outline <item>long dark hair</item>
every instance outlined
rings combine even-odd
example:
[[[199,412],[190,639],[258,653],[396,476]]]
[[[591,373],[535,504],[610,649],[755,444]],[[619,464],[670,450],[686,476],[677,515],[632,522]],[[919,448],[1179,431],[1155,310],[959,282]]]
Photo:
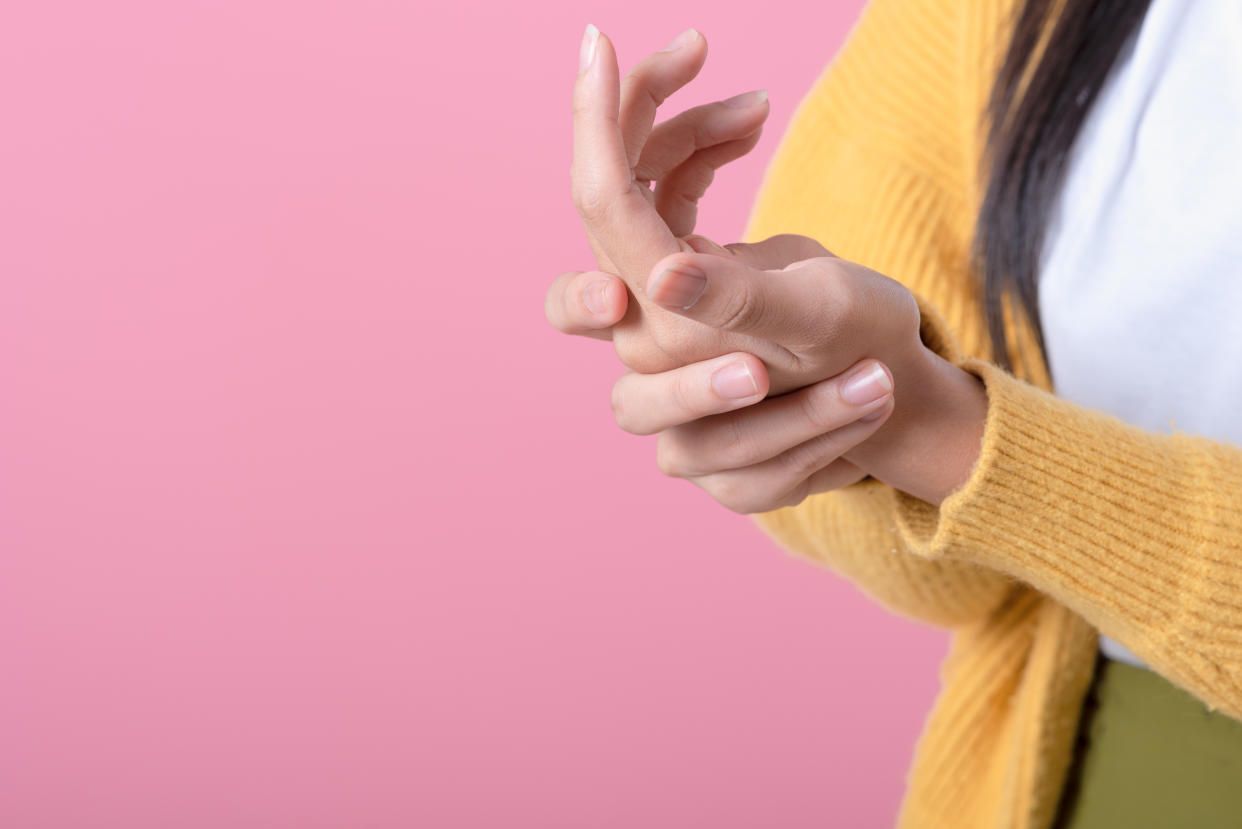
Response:
[[[1043,355],[1046,351],[1038,305],[1037,281],[1040,255],[1051,209],[1062,185],[1070,149],[1119,52],[1141,23],[1151,0],[1064,0],[1041,53],[1048,18],[1058,4],[1053,0],[1026,0],[1017,18],[1006,56],[998,73],[985,114],[988,137],[984,160],[987,185],[975,230],[973,257],[983,281],[983,295],[994,360],[1009,371],[1013,369],[1006,341],[1006,323],[1002,306],[1003,295],[1011,292],[1020,312],[1026,315]]]

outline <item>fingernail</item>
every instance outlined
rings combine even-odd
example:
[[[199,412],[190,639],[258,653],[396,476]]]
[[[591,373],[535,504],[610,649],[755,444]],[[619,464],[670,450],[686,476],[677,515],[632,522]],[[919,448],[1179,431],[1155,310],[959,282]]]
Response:
[[[598,39],[599,31],[597,27],[592,24],[588,23],[585,29],[580,49],[580,63],[579,72],[584,71],[591,63],[594,56],[596,44]]]
[[[759,105],[767,100],[767,91],[763,89],[740,94],[720,102],[725,106],[733,108],[745,108]]]
[[[671,266],[662,272],[648,287],[648,296],[659,304],[685,310],[694,305],[704,292],[707,282],[705,274],[694,266],[679,263]]]
[[[589,284],[583,294],[583,303],[592,314],[602,314],[607,308],[607,291],[611,282],[607,279],[598,279]]]
[[[759,388],[747,364],[739,361],[730,363],[714,372],[711,377],[711,384],[715,392],[720,396],[727,399],[741,399],[753,396],[759,392]]]
[[[879,363],[872,362],[857,371],[845,380],[841,388],[841,396],[846,402],[858,406],[869,404],[889,394],[892,390],[892,384],[887,374]]]
[[[697,30],[693,28],[689,28],[678,35],[665,47],[659,51],[666,52],[670,52],[678,50],[692,43],[698,36]]]

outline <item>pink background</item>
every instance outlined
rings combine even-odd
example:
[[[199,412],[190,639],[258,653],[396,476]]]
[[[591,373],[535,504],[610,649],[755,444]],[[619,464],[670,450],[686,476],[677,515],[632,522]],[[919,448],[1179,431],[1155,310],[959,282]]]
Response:
[[[589,19],[615,38],[625,68],[691,24],[712,44],[705,72],[667,111],[762,86],[771,91],[771,124],[755,154],[721,173],[701,213],[701,230],[725,242],[739,236],[762,174],[793,109],[840,44],[861,3],[837,3],[594,3],[240,2],[40,2],[8,6],[0,26],[0,826],[25,827],[866,827],[892,823],[913,741],[934,693],[944,634],[886,614],[837,577],[784,554],[750,523],[655,469],[653,439],[627,436],[612,423],[607,391],[621,369],[607,344],[559,336],[543,321],[542,294],[556,273],[593,264],[569,199],[570,93],[582,27]]]

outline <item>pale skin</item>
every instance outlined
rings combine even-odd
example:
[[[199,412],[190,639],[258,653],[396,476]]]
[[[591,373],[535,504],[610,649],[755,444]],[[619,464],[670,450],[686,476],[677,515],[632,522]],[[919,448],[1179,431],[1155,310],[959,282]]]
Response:
[[[753,244],[719,245],[693,233],[698,203],[719,167],[753,149],[769,110],[764,94],[753,93],[690,109],[656,126],[657,107],[699,73],[706,58],[706,40],[692,28],[638,64],[621,80],[614,48],[608,38],[589,25],[583,39],[574,94],[573,198],[597,261],[597,270],[563,272],[548,290],[544,309],[551,325],[566,333],[610,340],[627,371],[613,387],[612,404],[618,425],[630,433],[658,435],[657,464],[664,474],[690,480],[734,512],[754,513],[797,504],[810,495],[846,486],[869,475],[936,506],[965,482],[977,461],[987,409],[986,393],[979,379],[926,349],[919,336],[919,311],[913,296],[896,280],[837,257],[809,237],[784,234]]]

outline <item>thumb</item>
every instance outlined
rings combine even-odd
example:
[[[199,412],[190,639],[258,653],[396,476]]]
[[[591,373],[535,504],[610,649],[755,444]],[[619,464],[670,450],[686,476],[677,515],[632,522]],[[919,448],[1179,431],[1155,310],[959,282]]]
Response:
[[[678,314],[719,329],[776,339],[790,330],[807,330],[805,317],[809,309],[821,307],[823,284],[818,268],[798,268],[764,271],[745,264],[738,258],[696,253],[677,253],[657,262],[647,283],[647,296],[659,305]]]

